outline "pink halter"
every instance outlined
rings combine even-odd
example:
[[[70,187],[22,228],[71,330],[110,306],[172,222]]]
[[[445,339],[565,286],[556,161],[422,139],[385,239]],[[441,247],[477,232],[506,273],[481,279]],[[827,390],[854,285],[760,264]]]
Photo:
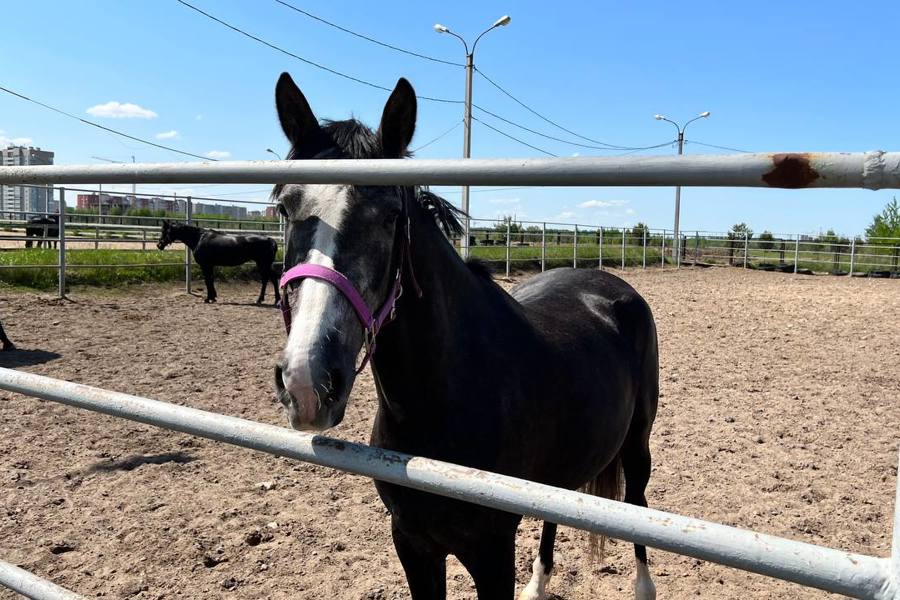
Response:
[[[422,292],[417,283],[409,257],[410,236],[409,223],[407,219],[406,234],[403,239],[395,281],[387,299],[377,313],[372,312],[352,282],[343,274],[331,268],[315,264],[303,263],[296,265],[283,274],[279,284],[282,291],[281,309],[286,329],[289,335],[291,328],[291,313],[287,287],[291,282],[305,278],[316,279],[333,285],[350,303],[364,329],[365,339],[365,354],[362,362],[356,371],[358,375],[369,361],[375,350],[376,335],[385,324],[394,319],[396,303],[403,291],[401,282],[403,267],[408,264],[411,280],[418,297],[422,297]]]

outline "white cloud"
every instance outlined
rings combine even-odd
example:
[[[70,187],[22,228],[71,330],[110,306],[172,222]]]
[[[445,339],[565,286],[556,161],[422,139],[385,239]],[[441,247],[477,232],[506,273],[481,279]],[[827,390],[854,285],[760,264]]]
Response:
[[[625,210],[625,214],[629,215],[633,215],[636,214],[634,209],[633,209],[630,208]]]
[[[571,154],[571,157],[580,157],[580,153],[579,152],[575,152]]]
[[[152,119],[158,117],[157,113],[133,103],[120,103],[116,101],[111,101],[106,103],[93,106],[85,111],[92,116],[110,118],[129,118]]]
[[[206,156],[210,158],[216,159],[220,159],[229,158],[231,155],[231,153],[227,151],[214,150],[207,152]]]
[[[576,213],[571,211],[563,211],[552,218],[557,219],[567,220],[572,219],[576,217]]]
[[[517,204],[521,202],[521,198],[492,198],[488,201],[493,204]]]
[[[590,201],[583,202],[578,205],[578,207],[583,208],[603,208],[617,206],[621,206],[625,205],[630,202],[626,200],[588,200]]]
[[[5,131],[0,130],[0,148],[5,148],[8,146],[27,146],[33,144],[33,139],[26,137],[17,137],[13,138],[5,136]]]
[[[166,132],[162,132],[155,135],[156,139],[163,140],[178,139],[179,135],[177,130],[171,130]]]
[[[202,114],[198,114],[195,116],[195,120],[197,121],[201,121],[204,119],[204,115]]]

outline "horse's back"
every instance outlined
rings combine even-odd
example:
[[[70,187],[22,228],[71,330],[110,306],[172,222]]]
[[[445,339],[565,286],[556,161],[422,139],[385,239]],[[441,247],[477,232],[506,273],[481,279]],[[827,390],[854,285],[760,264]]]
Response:
[[[625,281],[609,272],[585,269],[561,268],[544,272],[513,288],[510,294],[523,308],[533,326],[545,335],[571,345],[581,343],[592,345],[592,341],[605,344],[612,340],[621,342],[641,354],[646,344],[656,345],[655,327],[651,310],[641,295]]]

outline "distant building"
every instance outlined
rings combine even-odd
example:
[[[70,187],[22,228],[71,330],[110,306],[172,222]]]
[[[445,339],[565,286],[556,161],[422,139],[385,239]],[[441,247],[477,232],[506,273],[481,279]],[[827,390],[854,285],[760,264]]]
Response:
[[[278,217],[278,211],[276,206],[270,206],[266,208],[265,212],[265,216],[269,218],[274,218]]]
[[[58,212],[58,202],[54,199],[52,186],[38,187],[0,186],[0,212],[4,213],[16,211],[27,212]],[[44,151],[39,148],[20,146],[10,146],[5,149],[0,149],[0,166],[11,166],[52,165],[54,158],[54,152]],[[21,218],[23,215],[9,215],[13,218]]]

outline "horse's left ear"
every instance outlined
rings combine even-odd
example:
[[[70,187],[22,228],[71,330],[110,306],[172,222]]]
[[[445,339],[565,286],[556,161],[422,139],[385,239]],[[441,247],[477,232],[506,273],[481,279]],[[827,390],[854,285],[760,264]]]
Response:
[[[406,153],[407,148],[413,137],[415,130],[417,110],[417,102],[415,92],[410,83],[404,78],[400,78],[397,83],[386,104],[383,113],[378,133],[382,148],[384,158],[402,158]]]

